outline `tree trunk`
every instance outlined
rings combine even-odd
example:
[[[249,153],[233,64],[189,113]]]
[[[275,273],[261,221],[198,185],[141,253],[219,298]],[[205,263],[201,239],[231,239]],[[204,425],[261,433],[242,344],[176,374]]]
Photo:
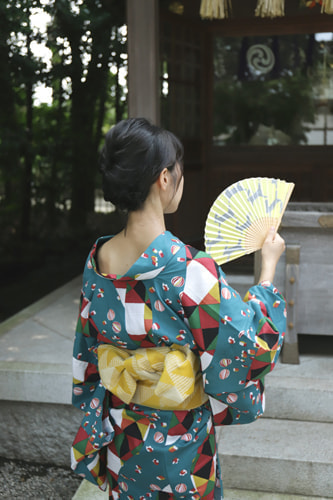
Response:
[[[25,140],[24,163],[22,194],[21,230],[21,238],[29,238],[31,219],[31,194],[32,175],[33,155],[32,151],[33,127],[33,91],[31,77],[26,84],[26,133]],[[30,40],[28,35],[27,44],[27,50],[28,48],[27,58],[30,60],[32,56],[30,48]]]
[[[95,150],[93,140],[93,126],[94,108],[92,99],[79,88],[73,89],[71,117],[72,131],[72,183],[71,188],[72,196],[71,219],[73,228],[78,228],[86,223],[88,213],[94,210],[94,192],[96,164]]]
[[[19,178],[19,173],[20,163],[19,154],[21,141],[20,128],[18,124],[15,106],[15,99],[9,64],[9,47],[6,40],[9,36],[10,32],[0,31],[0,107],[1,111],[0,116],[1,145],[0,152],[0,164],[1,174],[4,184],[4,198],[3,203],[6,207],[17,205],[17,192],[16,185]],[[7,27],[10,23],[3,23]]]

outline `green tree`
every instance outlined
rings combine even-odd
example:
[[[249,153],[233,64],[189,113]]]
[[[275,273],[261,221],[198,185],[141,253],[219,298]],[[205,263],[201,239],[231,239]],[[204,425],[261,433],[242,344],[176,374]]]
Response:
[[[54,231],[60,213],[64,214],[71,205],[72,227],[84,228],[87,215],[94,208],[94,192],[97,154],[105,126],[109,126],[126,115],[126,93],[119,80],[119,71],[126,66],[126,39],[124,2],[113,0],[11,0],[0,4],[0,194],[1,222],[3,227],[2,240],[17,235],[26,239],[34,228],[33,236],[44,234]],[[52,88],[53,98],[52,103],[40,104],[35,101],[35,89],[40,82]],[[31,20],[36,10],[47,12],[50,17],[47,31],[42,33],[35,29]],[[51,52],[51,61],[47,62],[41,57],[34,55],[33,46],[36,42],[46,44]]]
[[[2,203],[9,214],[18,213],[17,222],[21,236],[26,236],[30,224],[31,210],[31,191],[33,158],[34,152],[32,147],[33,97],[33,87],[44,64],[34,57],[31,51],[31,41],[39,39],[30,24],[30,17],[32,9],[40,6],[40,2],[36,0],[23,0],[19,2],[14,1],[8,3],[3,2],[0,7],[0,105],[1,109],[0,120],[0,138],[1,142],[0,161],[1,180],[3,185]]]
[[[58,78],[58,100],[70,97],[70,126],[69,130],[71,157],[71,220],[74,227],[85,224],[87,214],[93,210],[96,163],[97,153],[102,133],[110,84],[110,66],[120,67],[121,63],[120,54],[125,51],[125,38],[120,35],[120,29],[125,23],[124,3],[115,0],[75,2],[67,0],[57,0],[46,7],[52,16],[52,22],[49,27],[49,47],[53,53],[53,84]],[[116,119],[120,118],[124,110],[117,111]],[[115,98],[117,110],[119,106],[119,95]],[[68,82],[68,89],[63,87],[64,80]]]

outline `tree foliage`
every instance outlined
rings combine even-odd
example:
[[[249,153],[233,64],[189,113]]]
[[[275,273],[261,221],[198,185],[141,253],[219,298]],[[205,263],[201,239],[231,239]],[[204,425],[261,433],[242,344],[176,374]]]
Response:
[[[70,220],[72,227],[84,226],[87,216],[94,206],[94,192],[96,181],[96,161],[101,140],[105,129],[126,115],[126,96],[124,88],[119,81],[119,71],[126,68],[126,39],[124,2],[112,0],[12,0],[0,4],[0,203],[3,241],[11,237],[28,238],[43,230],[43,234],[55,229],[60,216],[70,211]],[[52,89],[52,103],[40,104],[35,95],[36,86],[42,84]],[[47,13],[49,20],[45,31],[38,30],[32,21],[35,14]],[[47,61],[37,51],[45,45],[51,56]]]

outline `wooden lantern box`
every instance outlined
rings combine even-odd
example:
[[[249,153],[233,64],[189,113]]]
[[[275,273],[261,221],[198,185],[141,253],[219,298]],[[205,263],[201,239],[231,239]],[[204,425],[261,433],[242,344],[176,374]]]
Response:
[[[297,334],[326,335],[333,335],[333,323],[332,319],[333,309],[333,203],[320,204],[314,203],[290,203],[284,215],[279,231],[286,243],[286,250],[279,262],[274,283],[285,297],[288,305],[287,322],[287,330],[282,355],[282,361],[288,363],[299,363],[298,341]],[[256,258],[255,271],[257,276],[260,264]]]

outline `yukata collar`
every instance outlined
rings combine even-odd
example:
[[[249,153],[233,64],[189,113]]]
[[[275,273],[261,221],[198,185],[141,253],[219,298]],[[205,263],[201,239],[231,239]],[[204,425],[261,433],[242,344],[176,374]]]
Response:
[[[122,280],[126,281],[135,279],[136,280],[152,279],[162,272],[165,268],[169,260],[176,254],[177,254],[183,245],[179,239],[175,237],[170,231],[165,231],[157,236],[137,260],[124,275],[104,275],[98,271],[96,260],[96,253],[101,245],[112,238],[114,236],[103,236],[97,239],[91,251],[89,261],[91,266],[96,273],[105,278],[116,280]]]

